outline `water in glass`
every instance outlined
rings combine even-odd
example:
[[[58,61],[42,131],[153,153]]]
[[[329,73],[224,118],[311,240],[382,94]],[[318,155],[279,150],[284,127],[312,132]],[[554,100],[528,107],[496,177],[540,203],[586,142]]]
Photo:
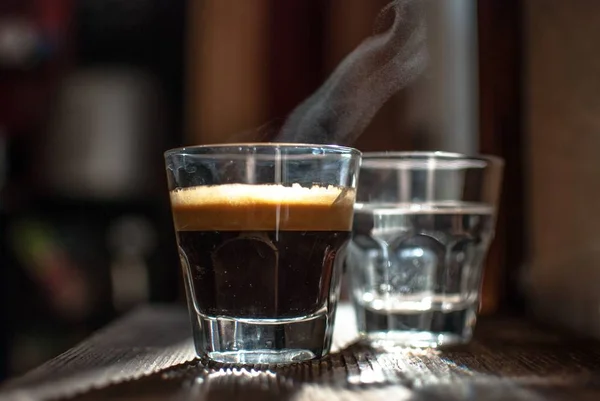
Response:
[[[370,338],[375,343],[383,346],[398,344],[418,346],[436,346],[466,342],[470,339],[475,324],[483,260],[493,236],[494,209],[486,204],[462,202],[437,202],[421,204],[411,203],[397,204],[356,203],[352,238],[349,246],[347,263],[351,274],[354,301],[357,312],[359,331]]]

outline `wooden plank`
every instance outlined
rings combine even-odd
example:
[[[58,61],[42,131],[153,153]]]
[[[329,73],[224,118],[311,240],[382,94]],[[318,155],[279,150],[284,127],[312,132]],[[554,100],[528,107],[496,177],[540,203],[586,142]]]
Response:
[[[155,397],[173,397],[179,400],[205,399],[226,400],[292,399],[301,400],[378,400],[391,399],[444,400],[585,400],[600,396],[600,345],[597,341],[576,339],[537,328],[524,321],[508,320],[486,320],[480,328],[477,339],[470,345],[444,351],[404,349],[393,353],[377,351],[361,343],[354,343],[323,360],[289,366],[247,366],[243,368],[212,363],[204,365],[196,363],[176,368],[160,375],[151,376],[137,382],[126,383],[98,392],[85,395],[75,400],[87,401],[119,396],[134,400],[160,399]]]
[[[168,364],[147,360],[148,355],[159,351],[166,352],[169,346],[189,337],[186,312],[171,309],[148,309],[139,311],[85,343],[80,352],[67,354],[49,363],[42,374],[33,372],[13,383],[0,394],[0,400],[11,399],[43,400],[61,385],[60,380],[70,368],[73,386],[80,384],[76,375],[105,366],[121,368],[119,379],[106,380],[110,375],[104,373],[104,382],[86,390],[70,391],[71,400],[82,401],[116,399],[139,400],[193,400],[200,399],[223,400],[325,400],[394,399],[429,400],[587,400],[600,398],[600,342],[574,336],[512,318],[490,318],[482,320],[477,328],[475,340],[469,345],[442,350],[422,349],[401,349],[385,352],[354,340],[355,331],[352,309],[344,304],[339,311],[335,335],[336,348],[331,355],[321,360],[289,365],[257,365],[237,366],[195,361],[179,363],[171,368],[162,369]],[[41,381],[47,384],[46,393],[39,391]],[[127,359],[136,352],[146,358]],[[122,376],[132,368],[133,375]],[[11,389],[21,392],[6,393]]]

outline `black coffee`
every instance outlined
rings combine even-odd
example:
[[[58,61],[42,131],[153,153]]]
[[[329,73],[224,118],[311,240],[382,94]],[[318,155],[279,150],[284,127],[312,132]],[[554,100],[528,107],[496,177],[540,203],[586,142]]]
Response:
[[[180,231],[178,235],[180,248],[187,258],[195,300],[202,313],[211,316],[223,316],[254,318],[288,318],[308,315],[316,312],[325,305],[330,289],[336,258],[350,236],[349,232],[339,231],[243,231]]]
[[[214,187],[199,187],[171,192],[171,197],[176,230],[183,266],[189,278],[189,286],[195,306],[201,314],[214,317],[220,316],[240,318],[264,318],[268,319],[301,317],[320,312],[326,307],[330,293],[339,282],[338,276],[344,249],[350,237],[353,193],[345,193],[334,187],[300,188],[296,187],[231,185]]]

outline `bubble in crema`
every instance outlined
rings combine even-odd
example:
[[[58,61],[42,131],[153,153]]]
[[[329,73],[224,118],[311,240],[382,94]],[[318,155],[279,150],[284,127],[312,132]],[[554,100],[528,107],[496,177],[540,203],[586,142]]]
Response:
[[[387,30],[376,29],[376,34],[368,38],[344,59],[324,84],[290,114],[276,140],[282,142],[333,143],[349,145],[354,142],[389,98],[409,84],[422,73],[427,63],[428,55],[426,44],[426,29],[423,0],[396,0],[387,5],[380,13],[376,27],[381,27],[393,16],[393,21]]]

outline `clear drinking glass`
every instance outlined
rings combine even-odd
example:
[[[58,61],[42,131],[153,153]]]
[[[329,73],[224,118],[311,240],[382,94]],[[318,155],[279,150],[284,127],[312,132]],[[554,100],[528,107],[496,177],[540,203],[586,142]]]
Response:
[[[347,147],[303,144],[263,144],[234,144],[188,147],[167,151],[165,155],[172,210],[197,354],[220,362],[239,363],[285,363],[322,357],[329,352],[335,311],[338,299],[342,260],[350,237],[356,184],[361,152]]]
[[[392,153],[365,153],[362,160],[353,227],[353,237],[348,249],[347,266],[350,273],[351,294],[356,311],[359,332],[375,345],[386,346],[404,345],[434,347],[469,342],[475,324],[482,277],[482,265],[494,233],[495,219],[503,166],[502,160],[495,157],[470,157],[458,154],[437,152],[396,152]]]

